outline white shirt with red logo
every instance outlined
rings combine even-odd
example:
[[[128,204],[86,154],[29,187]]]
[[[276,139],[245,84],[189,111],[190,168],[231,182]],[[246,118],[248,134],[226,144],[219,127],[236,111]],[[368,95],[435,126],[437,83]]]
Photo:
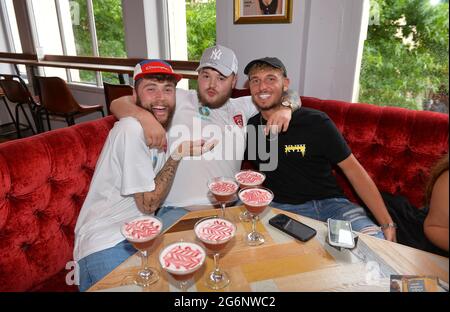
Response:
[[[217,139],[218,143],[213,150],[199,157],[191,157],[182,159],[179,165],[170,191],[163,206],[187,207],[190,211],[196,208],[186,206],[201,205],[210,205],[214,201],[208,194],[207,182],[209,178],[224,176],[233,177],[240,169],[245,150],[246,138],[246,127],[248,119],[257,114],[258,112],[250,97],[242,97],[228,100],[222,107],[215,109],[210,109],[200,104],[197,96],[197,92],[193,90],[188,91],[177,88],[177,105],[168,134],[169,152],[173,151],[182,141],[202,139],[206,140]]]

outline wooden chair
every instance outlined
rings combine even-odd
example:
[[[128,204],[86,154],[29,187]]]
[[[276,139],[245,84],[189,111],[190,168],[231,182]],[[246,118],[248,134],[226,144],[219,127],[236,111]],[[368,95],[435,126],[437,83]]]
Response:
[[[31,94],[28,89],[26,84],[20,76],[16,75],[12,75],[0,74],[0,86],[2,90],[0,97],[2,98],[12,122],[1,125],[4,126],[10,124],[14,124],[15,130],[8,133],[12,133],[16,132],[18,138],[21,138],[21,131],[31,130],[33,134],[39,133],[40,125],[39,117],[37,113],[39,104]],[[35,131],[26,111],[24,107],[26,105],[29,109],[35,123],[36,131]],[[15,104],[15,118],[6,100],[6,98],[10,102]],[[20,113],[19,109],[20,109],[27,122],[26,124],[20,123]]]
[[[38,87],[40,99],[41,99],[42,108],[47,116],[47,125],[49,130],[51,130],[49,116],[54,116],[63,117],[69,126],[74,125],[75,123],[75,118],[87,115],[96,112],[100,112],[104,118],[103,105],[82,105],[77,102],[73,96],[65,81],[58,77],[36,77],[35,80]]]
[[[111,102],[115,99],[122,97],[122,96],[131,95],[133,94],[133,89],[131,86],[122,84],[110,84],[105,82],[103,83],[104,87],[105,101],[108,115],[111,115],[110,108]]]

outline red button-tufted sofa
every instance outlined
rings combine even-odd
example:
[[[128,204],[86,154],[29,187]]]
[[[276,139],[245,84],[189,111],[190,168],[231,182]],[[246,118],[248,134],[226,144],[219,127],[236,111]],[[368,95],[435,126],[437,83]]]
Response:
[[[97,158],[107,135],[115,120],[112,116],[11,142],[0,144],[0,291],[76,291],[77,287],[65,285],[65,277],[68,272],[65,268],[67,262],[71,261],[76,220],[89,186]],[[327,113],[343,133],[353,151],[381,190],[406,196],[415,206],[421,206],[424,184],[431,166],[440,156],[448,151],[448,115],[428,112],[419,112],[398,108],[383,108],[366,104],[353,104],[336,101],[323,101],[315,98],[303,97],[303,106],[319,109]],[[343,187],[349,192],[348,186]],[[343,178],[340,183],[346,183]]]

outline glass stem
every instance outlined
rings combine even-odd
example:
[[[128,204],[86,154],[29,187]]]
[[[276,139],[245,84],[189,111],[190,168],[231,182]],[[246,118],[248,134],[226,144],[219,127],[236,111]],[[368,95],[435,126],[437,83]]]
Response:
[[[181,281],[180,284],[180,289],[182,292],[186,292],[187,291],[187,287],[188,281]]]
[[[142,250],[141,252],[142,260],[142,264],[141,268],[143,271],[147,271],[148,269],[148,251],[146,250]]]
[[[222,214],[222,218],[225,218],[225,213],[226,203],[221,203]]]
[[[213,257],[214,261],[214,270],[215,274],[220,274],[219,263],[219,258],[220,254],[219,253],[215,253]]]
[[[253,215],[251,216],[252,220],[252,233],[255,233],[256,231],[256,216]]]

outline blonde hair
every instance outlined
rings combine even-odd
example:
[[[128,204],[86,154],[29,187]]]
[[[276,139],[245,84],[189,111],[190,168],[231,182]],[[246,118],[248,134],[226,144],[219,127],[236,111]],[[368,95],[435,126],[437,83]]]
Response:
[[[430,177],[426,186],[425,197],[425,204],[426,208],[429,205],[434,185],[439,177],[443,174],[442,173],[449,170],[449,155],[448,153],[442,157],[434,166],[431,170],[430,175]]]

